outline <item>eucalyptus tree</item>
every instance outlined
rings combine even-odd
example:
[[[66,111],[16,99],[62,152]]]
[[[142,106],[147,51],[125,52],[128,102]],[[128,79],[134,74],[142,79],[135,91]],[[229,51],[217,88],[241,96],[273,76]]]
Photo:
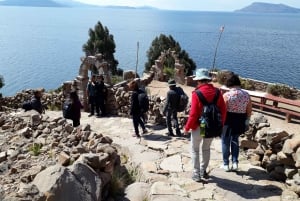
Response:
[[[116,46],[115,44],[113,35],[109,33],[109,31],[107,27],[102,25],[100,21],[98,21],[93,30],[91,27],[89,30],[89,38],[87,42],[83,45],[83,50],[87,56],[95,55],[101,53],[106,61],[108,62],[113,75],[117,73],[117,68],[118,62],[114,57],[115,50]]]
[[[147,52],[147,57],[148,61],[145,64],[145,70],[146,72],[150,70],[152,65],[155,64],[155,60],[157,60],[161,54],[161,52],[168,51],[175,51],[179,60],[181,64],[184,64],[185,68],[185,75],[189,76],[193,74],[193,72],[196,68],[196,66],[195,62],[191,59],[186,51],[181,49],[180,44],[176,41],[174,39],[171,35],[167,36],[163,34],[161,34],[153,40],[149,49]],[[165,59],[164,66],[166,66],[170,68],[174,68],[175,66],[175,61],[173,57],[168,55]]]

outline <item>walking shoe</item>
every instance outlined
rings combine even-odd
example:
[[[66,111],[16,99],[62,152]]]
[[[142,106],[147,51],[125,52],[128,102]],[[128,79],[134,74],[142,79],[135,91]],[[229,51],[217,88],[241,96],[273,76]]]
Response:
[[[143,134],[145,134],[149,132],[147,131],[149,130],[145,129],[143,130]]]
[[[140,138],[142,136],[134,134],[131,136],[134,137]]]
[[[205,171],[200,171],[200,177],[207,179],[209,178],[209,177],[208,173],[204,170]]]
[[[232,171],[237,171],[238,169],[238,163],[233,163],[232,166]]]
[[[222,169],[226,172],[229,172],[230,171],[229,166],[230,165],[222,165]]]
[[[167,133],[167,136],[171,136],[173,137],[176,136],[172,133]]]
[[[195,182],[200,182],[201,181],[201,177],[200,177],[199,173],[193,173],[192,178]]]

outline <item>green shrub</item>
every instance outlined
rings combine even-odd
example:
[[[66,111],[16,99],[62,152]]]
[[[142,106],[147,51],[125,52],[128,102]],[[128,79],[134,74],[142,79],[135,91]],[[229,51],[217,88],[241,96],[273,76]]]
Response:
[[[42,144],[38,143],[34,143],[29,147],[29,151],[30,151],[32,155],[37,156],[41,153]]]
[[[111,77],[111,81],[113,85],[118,83],[122,81],[123,81],[123,77],[122,76],[112,75]]]
[[[291,88],[286,85],[280,84],[269,84],[267,88],[267,92],[275,96],[280,96],[286,98],[291,98],[289,99],[293,98],[293,92]]]
[[[221,84],[221,85],[225,85],[226,83],[227,78],[234,73],[232,71],[228,71],[224,70],[222,71],[218,71],[217,76],[217,82]]]
[[[241,88],[248,90],[255,90],[255,86],[253,82],[247,79],[244,79],[240,78],[241,84]]]
[[[164,66],[163,71],[163,73],[167,75],[167,79],[173,78],[175,74],[175,69],[171,67]]]

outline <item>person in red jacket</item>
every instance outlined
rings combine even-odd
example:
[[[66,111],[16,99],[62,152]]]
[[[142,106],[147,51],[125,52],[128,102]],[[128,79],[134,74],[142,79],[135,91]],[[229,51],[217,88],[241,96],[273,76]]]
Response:
[[[197,90],[200,90],[203,95],[208,102],[212,102],[215,96],[216,92],[216,88],[210,83],[211,79],[208,69],[201,68],[196,70],[196,74],[193,80],[197,81],[197,85],[196,89],[192,92],[191,107],[188,119],[186,124],[184,128],[184,134],[187,135],[191,130],[191,149],[193,168],[193,172],[192,179],[197,182],[201,181],[201,177],[205,178],[208,176],[206,170],[208,166],[210,158],[210,148],[213,138],[203,138],[200,134],[200,127],[199,119],[202,114],[203,105],[195,92]],[[223,98],[221,93],[217,101],[217,106],[219,107],[222,119],[223,125],[225,121],[226,115],[226,106]],[[200,144],[202,152],[201,159],[200,163],[200,156],[199,152],[200,148]]]

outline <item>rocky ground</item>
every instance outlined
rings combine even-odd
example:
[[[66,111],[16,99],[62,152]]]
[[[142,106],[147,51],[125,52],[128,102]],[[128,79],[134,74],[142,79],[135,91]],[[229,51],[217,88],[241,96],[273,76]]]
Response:
[[[241,153],[240,157],[239,172],[225,172],[219,167],[222,163],[220,139],[214,139],[211,149],[211,159],[208,170],[210,178],[202,182],[194,182],[191,178],[192,169],[191,165],[189,137],[175,137],[171,138],[166,135],[167,130],[165,126],[159,125],[147,124],[148,133],[143,135],[141,139],[132,137],[133,131],[132,119],[120,117],[108,117],[98,118],[94,116],[88,118],[88,113],[82,111],[81,126],[90,125],[91,130],[99,134],[110,137],[115,145],[122,148],[122,153],[119,154],[128,156],[128,161],[132,166],[137,168],[136,182],[126,188],[126,194],[123,200],[142,201],[150,200],[155,201],[166,201],[170,200],[183,201],[217,200],[223,201],[242,200],[281,201],[294,201],[299,200],[299,196],[293,191],[289,187],[286,183],[276,181],[270,177],[266,170],[260,167],[252,165],[246,158],[245,154]],[[267,116],[268,121],[272,129],[279,128],[286,131],[290,134],[300,135],[299,130],[299,123],[286,123],[282,118]],[[165,96],[168,89],[167,83],[154,81],[148,86],[151,95]],[[49,116],[52,119],[59,119],[62,115],[61,111],[51,111],[47,110],[45,115]],[[192,87],[181,86],[189,96],[193,89]],[[4,181],[10,182],[8,178],[0,179],[0,182]],[[18,191],[18,186],[15,187],[16,191]],[[14,138],[15,141],[20,138]],[[0,144],[4,144],[1,140]],[[0,194],[2,189],[0,186]],[[10,174],[17,174],[10,172]],[[10,187],[6,185],[5,188]]]

